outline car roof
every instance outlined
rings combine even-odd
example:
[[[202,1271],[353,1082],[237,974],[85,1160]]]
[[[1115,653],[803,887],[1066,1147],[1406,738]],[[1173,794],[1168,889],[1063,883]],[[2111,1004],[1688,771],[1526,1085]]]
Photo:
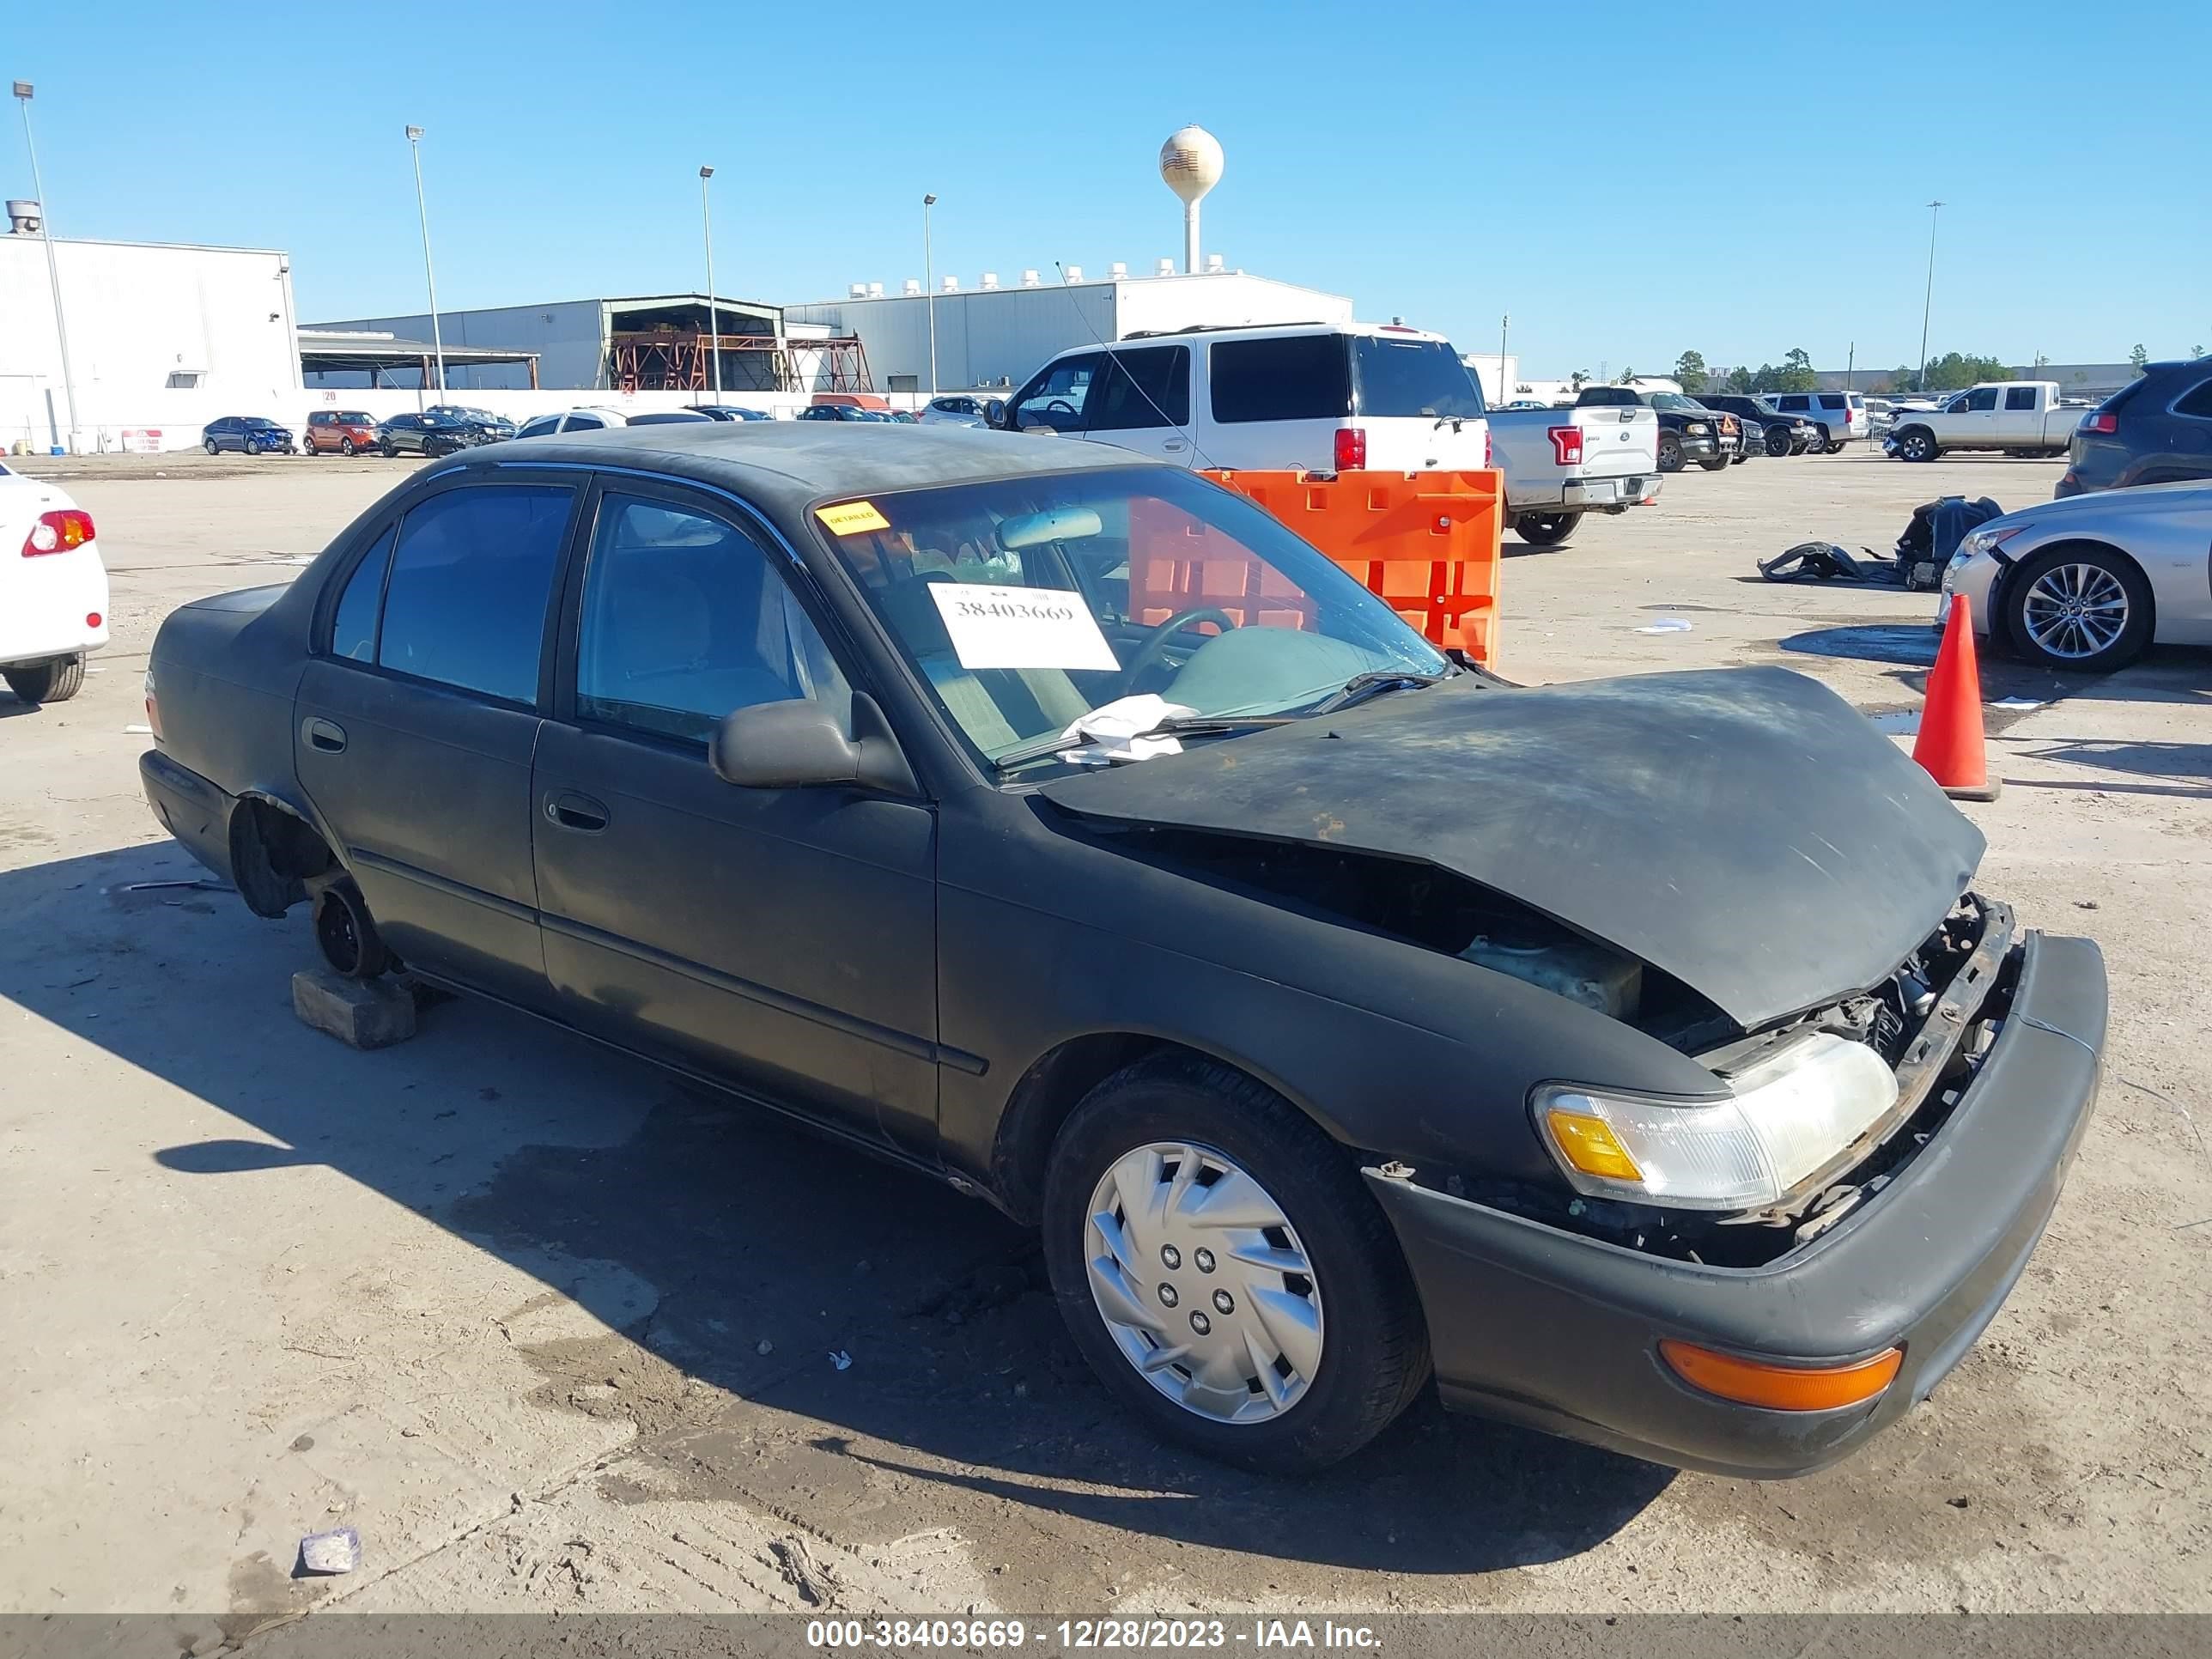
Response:
[[[878,422],[701,422],[624,427],[514,441],[484,451],[469,465],[523,464],[534,459],[660,472],[729,489],[766,507],[795,513],[816,500],[1041,475],[1082,468],[1157,467],[1165,464],[1115,446],[1039,434],[1013,434],[963,427]]]

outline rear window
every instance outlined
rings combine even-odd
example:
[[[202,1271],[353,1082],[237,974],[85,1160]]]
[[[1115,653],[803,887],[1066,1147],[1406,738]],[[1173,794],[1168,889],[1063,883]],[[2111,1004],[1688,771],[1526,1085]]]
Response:
[[[2212,418],[2212,377],[2205,380],[2173,403],[2172,409],[2175,414],[2198,418]]]
[[[1615,386],[1594,386],[1583,388],[1577,401],[1580,406],[1621,406],[1637,404],[1642,401],[1637,393],[1629,388]]]
[[[1346,338],[1338,334],[1322,334],[1212,343],[1210,348],[1212,418],[1223,424],[1270,421],[1342,419],[1351,412],[1350,375]]]
[[[1367,417],[1477,418],[1485,413],[1481,397],[1468,370],[1447,343],[1431,340],[1400,340],[1385,337],[1359,336],[1352,342],[1359,412]]]
[[[1846,400],[1844,395],[1839,393],[1822,393],[1818,396],[1819,407],[1827,410],[1840,410],[1846,407]]]

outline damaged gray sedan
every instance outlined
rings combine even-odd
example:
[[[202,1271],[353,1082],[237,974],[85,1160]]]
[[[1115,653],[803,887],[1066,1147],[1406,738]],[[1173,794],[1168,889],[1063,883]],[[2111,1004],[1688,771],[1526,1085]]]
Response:
[[[1067,1326],[1108,1390],[1164,1435],[1250,1467],[1313,1469],[1352,1453],[1434,1379],[1445,1402],[1675,1465],[1766,1477],[1804,1473],[1841,1456],[1927,1395],[1991,1320],[2039,1237],[2094,1103],[2106,1022],[2106,976],[2094,945],[2031,933],[1972,884],[1984,841],[1928,778],[1833,694],[1796,674],[1761,668],[1517,689],[1435,650],[1358,584],[1246,499],[1124,453],[955,430],[759,425],[644,428],[501,445],[418,473],[347,530],[296,583],[187,605],[164,624],[151,655],[147,796],[168,829],[267,916],[307,903],[331,963],[493,997],[930,1172],[1038,1226]]]

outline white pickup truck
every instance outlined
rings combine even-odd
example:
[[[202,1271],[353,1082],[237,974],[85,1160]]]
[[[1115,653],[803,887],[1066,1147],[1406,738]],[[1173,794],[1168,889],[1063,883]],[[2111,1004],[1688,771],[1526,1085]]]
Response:
[[[1980,384],[1947,398],[1934,412],[1899,413],[1883,446],[1887,453],[1911,462],[1929,461],[1951,450],[1980,450],[2055,456],[2066,453],[2074,431],[2088,409],[2062,406],[2059,383],[2050,381],[2008,381]]]
[[[1565,544],[1589,510],[1617,514],[1657,500],[1662,481],[1657,465],[1659,416],[1650,406],[1626,404],[1530,410],[1492,410],[1488,415],[1493,462],[1504,473],[1509,524],[1523,542],[1540,547]]]

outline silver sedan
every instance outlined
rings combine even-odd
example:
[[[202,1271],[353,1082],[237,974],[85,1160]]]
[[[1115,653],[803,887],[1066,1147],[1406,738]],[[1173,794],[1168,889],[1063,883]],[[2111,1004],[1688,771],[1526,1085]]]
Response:
[[[2039,504],[1984,523],[1964,538],[1946,570],[1938,617],[1945,618],[1954,593],[1970,599],[1973,627],[1996,647],[2051,668],[2102,672],[2122,667],[2154,643],[2212,644],[2212,485],[2202,480],[2098,492]]]

